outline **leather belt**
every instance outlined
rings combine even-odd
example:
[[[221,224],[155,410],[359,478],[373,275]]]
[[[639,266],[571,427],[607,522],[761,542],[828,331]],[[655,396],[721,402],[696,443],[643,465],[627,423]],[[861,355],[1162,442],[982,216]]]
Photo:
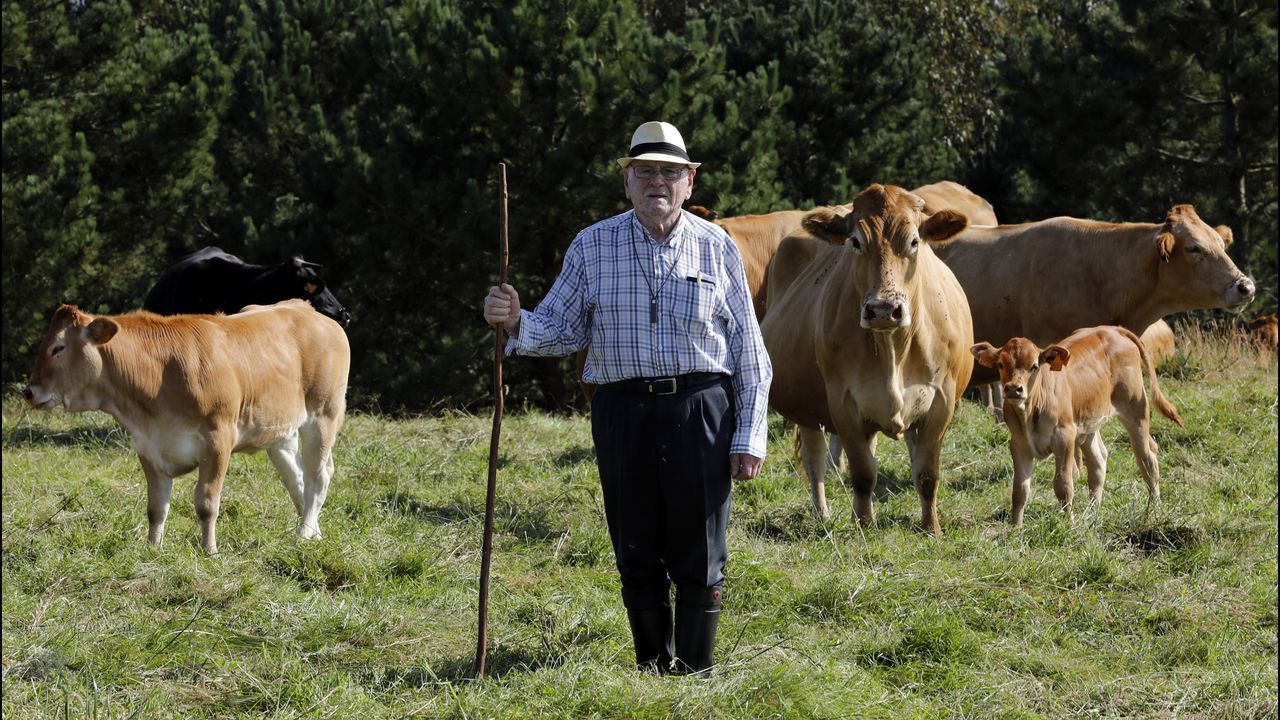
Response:
[[[632,394],[659,395],[672,395],[701,389],[728,378],[726,374],[707,372],[697,372],[672,377],[631,379],[604,384],[601,388]]]

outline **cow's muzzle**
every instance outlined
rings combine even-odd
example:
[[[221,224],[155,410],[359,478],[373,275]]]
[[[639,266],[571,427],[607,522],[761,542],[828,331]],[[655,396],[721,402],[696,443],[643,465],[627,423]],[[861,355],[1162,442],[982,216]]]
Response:
[[[42,400],[37,398],[37,394],[30,384],[22,387],[21,394],[24,400],[34,409],[48,409],[57,403],[56,397],[47,397]]]
[[[869,299],[864,302],[861,315],[861,326],[866,329],[889,331],[909,326],[911,322],[911,312],[903,296],[897,295],[886,298],[878,297]]]
[[[1224,304],[1229,312],[1239,313],[1254,299],[1256,292],[1256,285],[1252,278],[1241,276],[1227,289],[1224,295]]]
[[[1025,401],[1026,397],[1026,388],[1021,384],[1009,383],[1002,386],[1003,397],[1007,400],[1017,402]]]

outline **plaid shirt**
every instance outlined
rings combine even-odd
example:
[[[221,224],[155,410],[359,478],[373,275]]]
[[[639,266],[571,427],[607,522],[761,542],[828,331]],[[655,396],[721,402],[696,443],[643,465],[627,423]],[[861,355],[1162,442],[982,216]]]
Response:
[[[772,368],[758,327],[738,248],[720,227],[684,212],[664,244],[652,241],[631,210],[600,222],[580,232],[569,247],[560,276],[534,311],[522,310],[518,334],[509,340],[506,351],[538,356],[562,356],[589,346],[583,376],[588,383],[604,384],[627,379],[664,377],[696,372],[714,372],[732,375],[737,423],[730,451],[764,458],[767,438],[767,404]]]

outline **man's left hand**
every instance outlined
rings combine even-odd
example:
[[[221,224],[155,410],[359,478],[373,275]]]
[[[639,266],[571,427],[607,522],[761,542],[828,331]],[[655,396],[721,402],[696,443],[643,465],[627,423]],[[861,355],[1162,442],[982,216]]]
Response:
[[[759,473],[763,463],[763,459],[746,453],[730,453],[730,467],[731,477],[736,480],[748,480],[756,477]]]

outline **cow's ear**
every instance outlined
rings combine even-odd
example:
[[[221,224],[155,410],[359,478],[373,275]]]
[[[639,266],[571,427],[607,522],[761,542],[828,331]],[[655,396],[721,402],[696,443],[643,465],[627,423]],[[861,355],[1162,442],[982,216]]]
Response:
[[[843,244],[850,234],[849,214],[844,214],[837,208],[826,207],[813,210],[803,218],[802,225],[805,230],[819,239],[830,244],[837,245]]]
[[[1053,345],[1041,352],[1040,357],[1041,362],[1049,363],[1051,371],[1060,371],[1069,363],[1070,353],[1067,349],[1059,345]]]
[[[966,216],[952,209],[944,209],[928,218],[919,228],[921,238],[927,242],[942,242],[950,239],[965,229],[969,223]]]
[[[1214,228],[1215,230],[1222,239],[1225,247],[1229,247],[1233,241],[1233,233],[1229,226],[1224,225],[1220,225]]]
[[[1159,254],[1164,261],[1168,261],[1176,246],[1176,238],[1171,232],[1162,232],[1157,236],[1156,241]]]
[[[73,322],[76,317],[79,313],[77,306],[63,303],[58,309],[53,316],[53,322],[63,321]]]
[[[982,342],[971,346],[970,351],[973,355],[978,363],[988,368],[995,368],[998,357],[998,349],[988,342]]]
[[[91,343],[97,345],[102,345],[107,343],[116,335],[120,328],[117,322],[108,318],[96,318],[84,329],[84,337]]]

